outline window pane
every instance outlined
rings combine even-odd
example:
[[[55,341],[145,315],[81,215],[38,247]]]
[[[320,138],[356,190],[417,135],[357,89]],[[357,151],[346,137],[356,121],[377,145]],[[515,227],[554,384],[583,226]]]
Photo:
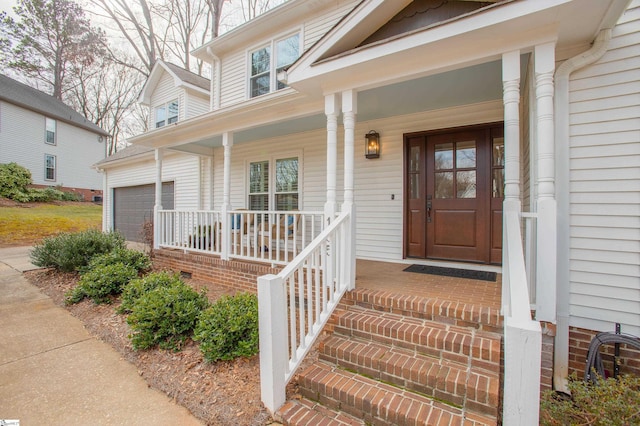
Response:
[[[417,146],[412,146],[410,152],[410,167],[409,165],[410,172],[418,172],[420,169],[420,157],[421,147]]]
[[[251,54],[251,76],[255,76],[262,73],[269,71],[270,67],[270,47],[266,47],[256,51]]]
[[[493,166],[504,166],[504,138],[493,138],[493,148],[492,152],[493,162]]]
[[[269,93],[270,89],[270,74],[268,73],[251,79],[251,97],[254,97]]]
[[[249,195],[249,210],[269,210],[268,205],[268,194],[261,194],[257,195]]]
[[[504,169],[500,168],[500,169],[493,169],[492,190],[492,197],[497,198],[504,198]]]
[[[476,171],[474,170],[472,171],[458,171],[456,176],[457,192],[457,198],[476,198]]]
[[[281,159],[276,161],[276,192],[287,192],[298,191],[298,158],[290,158],[288,159]]]
[[[178,121],[178,111],[179,107],[177,99],[176,101],[172,101],[168,106],[168,117],[167,121],[169,124],[174,123]]]
[[[281,68],[291,64],[299,57],[299,36],[300,35],[296,34],[286,39],[281,40],[276,43],[276,68]]]
[[[268,193],[269,189],[268,185],[269,175],[268,167],[269,165],[268,161],[262,162],[250,163],[250,187],[249,192],[253,194],[258,193]]]
[[[435,149],[435,166],[436,170],[447,169],[453,169],[453,143],[446,143],[444,144],[436,144]]]
[[[453,172],[439,172],[435,174],[435,197],[441,199],[454,197],[453,184]]]
[[[165,125],[166,113],[165,107],[163,106],[161,107],[157,107],[155,113],[155,115],[156,129]]]
[[[475,141],[466,141],[464,142],[458,142],[456,145],[456,168],[472,168],[476,167],[476,152]]]
[[[298,210],[298,199],[299,197],[297,193],[293,194],[276,194],[275,198],[276,206],[276,210],[290,211],[291,210]]]
[[[410,191],[410,199],[418,199],[420,196],[419,178],[419,174],[412,174],[411,173],[409,182],[410,188],[409,193]]]
[[[46,155],[45,158],[45,179],[48,180],[55,180],[55,167],[56,157],[51,155]]]
[[[46,117],[45,122],[46,130],[45,134],[46,140],[45,138],[46,143],[53,144],[55,143],[56,121],[52,119]]]

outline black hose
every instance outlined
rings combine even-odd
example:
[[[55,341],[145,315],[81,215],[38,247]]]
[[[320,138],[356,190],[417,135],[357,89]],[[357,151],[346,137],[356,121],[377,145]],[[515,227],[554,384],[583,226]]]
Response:
[[[589,346],[584,376],[584,381],[588,382],[596,383],[598,377],[604,377],[605,373],[599,349],[601,345],[618,343],[632,346],[640,350],[640,338],[629,334],[617,334],[609,332],[599,332],[592,340]],[[597,375],[593,374],[594,369]]]

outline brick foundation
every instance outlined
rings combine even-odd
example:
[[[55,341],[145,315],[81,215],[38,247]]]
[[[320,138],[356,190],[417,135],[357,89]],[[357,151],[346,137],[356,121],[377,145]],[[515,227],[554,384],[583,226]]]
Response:
[[[597,333],[596,331],[570,327],[569,334],[569,374],[576,373],[579,379],[583,377],[589,344],[593,338]],[[640,375],[640,351],[622,344],[620,347],[620,373],[625,374]],[[613,375],[613,365],[614,345],[604,345],[600,347],[604,367],[608,375]]]
[[[540,388],[541,392],[552,389],[553,385],[553,375],[554,353],[554,346],[556,331],[555,325],[550,323],[541,323],[542,329],[541,369],[540,376]]]
[[[66,187],[62,186],[38,185],[35,184],[30,187],[42,189],[51,188],[66,192],[74,193],[79,195],[82,201],[90,202],[94,201],[94,197],[99,197],[99,200],[95,200],[101,202],[102,202],[102,190],[83,188]]]
[[[267,274],[278,274],[281,268],[273,268],[268,265],[257,263],[251,263],[243,261],[223,260],[216,256],[190,252],[184,252],[179,250],[159,249],[154,252],[154,262],[155,266],[190,274],[193,279],[206,281],[223,285],[248,292],[257,293],[257,277]]]

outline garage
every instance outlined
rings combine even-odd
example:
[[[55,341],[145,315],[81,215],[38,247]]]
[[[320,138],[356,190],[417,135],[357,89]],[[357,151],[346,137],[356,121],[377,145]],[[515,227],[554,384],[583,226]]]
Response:
[[[145,221],[153,220],[153,213],[155,201],[155,184],[114,188],[113,199],[114,229],[124,235],[126,240],[131,241],[143,242],[142,227]],[[162,185],[162,203],[163,209],[174,209],[174,182],[164,182]]]

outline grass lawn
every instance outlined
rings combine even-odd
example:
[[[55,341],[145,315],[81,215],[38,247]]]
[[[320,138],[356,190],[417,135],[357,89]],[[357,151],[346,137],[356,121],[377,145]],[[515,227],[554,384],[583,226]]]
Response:
[[[63,232],[75,232],[93,228],[100,229],[102,220],[102,206],[89,203],[65,203],[61,204],[31,203],[18,207],[0,207],[0,247],[30,245],[40,242],[43,238]]]

